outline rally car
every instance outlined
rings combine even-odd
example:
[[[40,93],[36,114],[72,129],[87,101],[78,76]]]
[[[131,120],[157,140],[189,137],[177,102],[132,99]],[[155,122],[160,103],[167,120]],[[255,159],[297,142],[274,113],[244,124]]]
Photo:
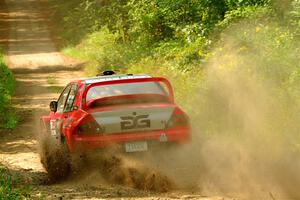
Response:
[[[86,153],[108,148],[117,145],[126,153],[149,151],[158,146],[163,146],[186,143],[189,139],[190,135],[190,127],[188,117],[175,103],[172,88],[170,83],[167,79],[160,77],[153,77],[146,75],[135,75],[131,74],[121,75],[117,75],[112,71],[106,71],[97,77],[80,79],[71,82],[66,86],[57,100],[50,103],[50,114],[46,116],[41,116],[42,136],[41,143],[42,147],[41,156],[41,160],[44,166],[50,175],[56,177],[61,177],[67,174],[70,168],[70,161],[69,157],[73,154]]]

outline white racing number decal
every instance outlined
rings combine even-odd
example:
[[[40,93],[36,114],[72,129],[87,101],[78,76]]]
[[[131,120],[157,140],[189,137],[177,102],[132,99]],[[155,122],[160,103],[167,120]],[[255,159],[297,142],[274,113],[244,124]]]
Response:
[[[137,115],[137,113],[135,112],[133,112],[133,116],[126,116],[120,117],[122,121],[121,122],[121,130],[135,129],[140,128],[150,128],[151,124],[151,122],[149,118],[148,120],[149,115]]]
[[[56,124],[56,120],[50,120],[50,131],[52,136],[56,136],[57,134]]]

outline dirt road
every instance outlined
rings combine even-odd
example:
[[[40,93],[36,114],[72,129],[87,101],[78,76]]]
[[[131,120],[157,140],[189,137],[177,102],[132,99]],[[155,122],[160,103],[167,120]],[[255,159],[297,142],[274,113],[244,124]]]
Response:
[[[13,99],[13,104],[16,110],[20,122],[16,130],[9,132],[4,132],[0,133],[0,162],[7,166],[13,172],[23,177],[26,183],[33,185],[32,198],[44,197],[48,199],[94,199],[105,198],[109,199],[120,198],[159,199],[168,199],[172,198],[181,199],[205,199],[209,200],[218,199],[226,199],[219,197],[211,197],[209,198],[194,194],[192,195],[187,192],[177,191],[161,194],[135,190],[128,187],[111,184],[104,181],[99,173],[92,173],[83,177],[65,181],[58,184],[51,184],[47,183],[47,175],[40,163],[37,147],[36,135],[39,131],[37,128],[38,120],[40,115],[48,112],[48,105],[51,100],[57,98],[57,93],[65,83],[74,78],[84,76],[80,69],[80,64],[60,54],[56,49],[51,35],[49,19],[47,15],[48,11],[46,2],[39,0],[0,0],[0,8],[1,23],[0,35],[0,44],[6,45],[7,61],[11,70],[13,71],[17,82],[16,94]]]

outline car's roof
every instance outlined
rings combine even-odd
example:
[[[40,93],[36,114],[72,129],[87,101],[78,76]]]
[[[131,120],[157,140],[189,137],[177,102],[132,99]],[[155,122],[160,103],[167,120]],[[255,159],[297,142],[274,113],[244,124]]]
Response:
[[[84,84],[88,85],[93,83],[109,81],[114,80],[120,80],[129,79],[146,78],[151,78],[151,76],[142,74],[138,75],[127,74],[123,75],[113,75],[99,76],[86,78],[82,78],[80,79]]]

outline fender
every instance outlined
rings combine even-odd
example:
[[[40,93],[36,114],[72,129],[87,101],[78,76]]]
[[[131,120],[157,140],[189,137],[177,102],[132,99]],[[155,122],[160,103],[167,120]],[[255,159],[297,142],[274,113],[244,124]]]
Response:
[[[42,129],[49,130],[50,122],[50,116],[42,116],[40,119],[40,125]]]
[[[70,120],[68,126],[62,131],[67,143],[69,151],[71,151],[73,150],[74,142],[74,138],[75,130],[79,124],[83,123],[84,122],[88,119],[90,119],[87,117],[91,117],[88,112],[85,111],[81,109],[78,109],[78,111],[72,114],[70,117],[74,119]]]
[[[52,142],[55,142],[52,144],[60,145],[61,143],[61,138],[62,138],[60,134],[58,135],[52,135],[51,130],[52,132],[51,128],[51,124],[50,126],[51,121],[51,117],[49,116],[42,116],[40,119],[40,125],[42,130],[45,130],[41,132],[46,135],[44,136],[49,137],[49,140],[50,138]]]

